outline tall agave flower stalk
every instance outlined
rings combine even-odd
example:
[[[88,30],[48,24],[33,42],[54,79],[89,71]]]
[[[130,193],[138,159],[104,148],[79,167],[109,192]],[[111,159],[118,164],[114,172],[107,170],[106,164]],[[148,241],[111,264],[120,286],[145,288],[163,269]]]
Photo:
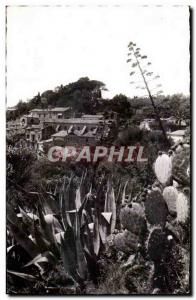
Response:
[[[133,71],[131,71],[130,76],[132,76],[136,74],[135,69],[137,68],[142,79],[142,83],[140,80],[139,82],[139,86],[134,87],[137,89],[146,90],[152,105],[157,120],[164,137],[167,144],[170,144],[168,139],[159,114],[159,111],[155,103],[153,93],[150,91],[155,89],[157,91],[155,95],[159,95],[163,93],[162,90],[158,90],[161,86],[161,84],[156,84],[156,86],[152,88],[150,88],[150,82],[156,81],[161,76],[157,75],[155,76],[152,71],[149,70],[152,64],[151,62],[146,62],[144,65],[144,61],[148,60],[147,59],[147,56],[141,54],[141,49],[137,47],[136,43],[130,42],[128,46],[129,51],[128,56],[127,62],[132,63],[131,68],[132,66]],[[135,84],[138,82],[132,81],[131,84]]]

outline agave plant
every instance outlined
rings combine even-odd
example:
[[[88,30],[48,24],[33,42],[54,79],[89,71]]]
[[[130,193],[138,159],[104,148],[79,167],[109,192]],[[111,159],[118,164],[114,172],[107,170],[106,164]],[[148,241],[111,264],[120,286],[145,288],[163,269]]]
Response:
[[[9,204],[7,210],[8,228],[15,240],[30,256],[31,260],[22,267],[26,268],[32,265],[36,265],[43,274],[45,263],[53,266],[62,260],[65,271],[72,277],[74,281],[80,284],[86,280],[88,276],[92,277],[92,270],[97,268],[97,259],[99,255],[101,246],[103,246],[108,235],[114,231],[116,222],[116,205],[112,181],[108,180],[105,196],[105,203],[103,211],[96,204],[92,202],[92,185],[86,194],[86,184],[87,172],[84,172],[77,186],[73,175],[70,179],[64,178],[63,182],[58,191],[55,188],[55,193],[49,192],[41,194],[37,193],[37,210],[33,213],[27,212],[19,207],[19,213],[15,213],[14,209]]]

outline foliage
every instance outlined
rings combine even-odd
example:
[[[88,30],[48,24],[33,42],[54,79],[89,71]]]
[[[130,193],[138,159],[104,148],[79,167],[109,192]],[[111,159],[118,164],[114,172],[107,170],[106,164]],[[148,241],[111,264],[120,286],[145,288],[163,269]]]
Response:
[[[101,90],[106,88],[102,82],[94,80],[89,80],[89,77],[84,77],[73,83],[64,86],[62,85],[56,88],[54,91],[50,90],[43,92],[40,96],[40,92],[34,97],[27,102],[20,100],[16,106],[16,111],[12,112],[7,111],[7,121],[14,120],[19,117],[27,113],[31,110],[36,108],[59,107],[65,107],[70,106],[76,112],[90,113],[94,113],[97,107],[97,102],[100,97],[101,99]]]
[[[180,262],[176,266],[177,277],[171,270],[171,264],[175,264],[175,251],[182,253],[184,245],[176,241],[176,230],[183,230],[186,220],[177,218],[167,210],[167,204],[161,194],[164,187],[161,183],[159,191],[152,185],[152,190],[144,189],[144,184],[140,186],[138,191],[133,192],[134,183],[126,179],[125,172],[122,181],[118,169],[112,169],[113,178],[109,170],[98,169],[93,173],[90,169],[86,171],[81,168],[78,172],[78,176],[68,169],[57,180],[57,186],[51,185],[50,192],[44,191],[33,194],[29,192],[29,197],[34,197],[34,209],[29,211],[18,206],[8,205],[7,212],[8,230],[9,234],[8,243],[8,260],[12,261],[9,265],[9,287],[13,291],[17,280],[27,282],[31,280],[34,286],[39,284],[36,294],[45,294],[47,289],[50,293],[78,294],[87,293],[91,294],[144,293],[179,293],[183,289],[179,286],[188,272]],[[60,288],[53,278],[51,290],[50,275],[59,266],[63,267],[60,272],[65,275],[65,284],[61,283]],[[189,292],[187,280],[183,290]],[[166,284],[170,275],[173,283]],[[52,172],[45,171],[47,175],[53,176]],[[16,254],[19,260],[16,264],[15,260]],[[117,271],[111,274],[114,266]],[[21,288],[24,294],[26,289]],[[94,173],[96,179],[92,180]],[[132,252],[133,257],[128,258]],[[118,284],[113,284],[116,279]],[[118,215],[120,209],[120,220]],[[137,278],[137,282],[132,279]]]

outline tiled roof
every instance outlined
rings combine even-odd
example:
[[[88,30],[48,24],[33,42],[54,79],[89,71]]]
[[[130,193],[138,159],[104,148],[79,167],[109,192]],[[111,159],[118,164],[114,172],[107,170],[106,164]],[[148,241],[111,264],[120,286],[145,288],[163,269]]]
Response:
[[[68,135],[68,132],[66,131],[60,131],[52,135],[52,137],[64,137]]]
[[[74,135],[80,137],[95,137],[95,131],[89,131],[83,134],[81,134],[81,132],[77,130],[74,130],[74,132],[70,132],[70,133],[66,131],[62,130],[63,131],[60,131],[52,135],[52,137],[65,137],[70,135]]]
[[[90,124],[94,125],[103,123],[104,121],[96,119],[92,120],[88,119],[77,118],[74,118],[70,119],[57,119],[55,120],[47,119],[42,122],[47,123],[51,123],[68,124]]]

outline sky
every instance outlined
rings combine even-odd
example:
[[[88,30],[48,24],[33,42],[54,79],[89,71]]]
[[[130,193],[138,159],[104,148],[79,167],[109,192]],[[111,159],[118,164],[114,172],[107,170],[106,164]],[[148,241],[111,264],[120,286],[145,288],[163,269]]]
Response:
[[[24,101],[30,99],[38,93],[50,89],[76,81],[82,77],[87,77],[104,82],[108,90],[102,95],[106,98],[110,98],[117,94],[124,94],[129,97],[137,96],[144,92],[137,89],[129,83],[135,78],[130,78],[131,66],[127,64],[128,43],[133,40],[141,49],[141,53],[147,56],[152,65],[151,70],[156,75],[161,75],[158,84],[162,84],[162,89],[165,95],[179,93],[189,94],[189,11],[187,6],[131,6],[131,5],[103,7],[90,5],[86,6],[29,6],[25,7],[17,6],[9,6],[7,10],[7,93],[7,106],[15,106],[20,99]]]

